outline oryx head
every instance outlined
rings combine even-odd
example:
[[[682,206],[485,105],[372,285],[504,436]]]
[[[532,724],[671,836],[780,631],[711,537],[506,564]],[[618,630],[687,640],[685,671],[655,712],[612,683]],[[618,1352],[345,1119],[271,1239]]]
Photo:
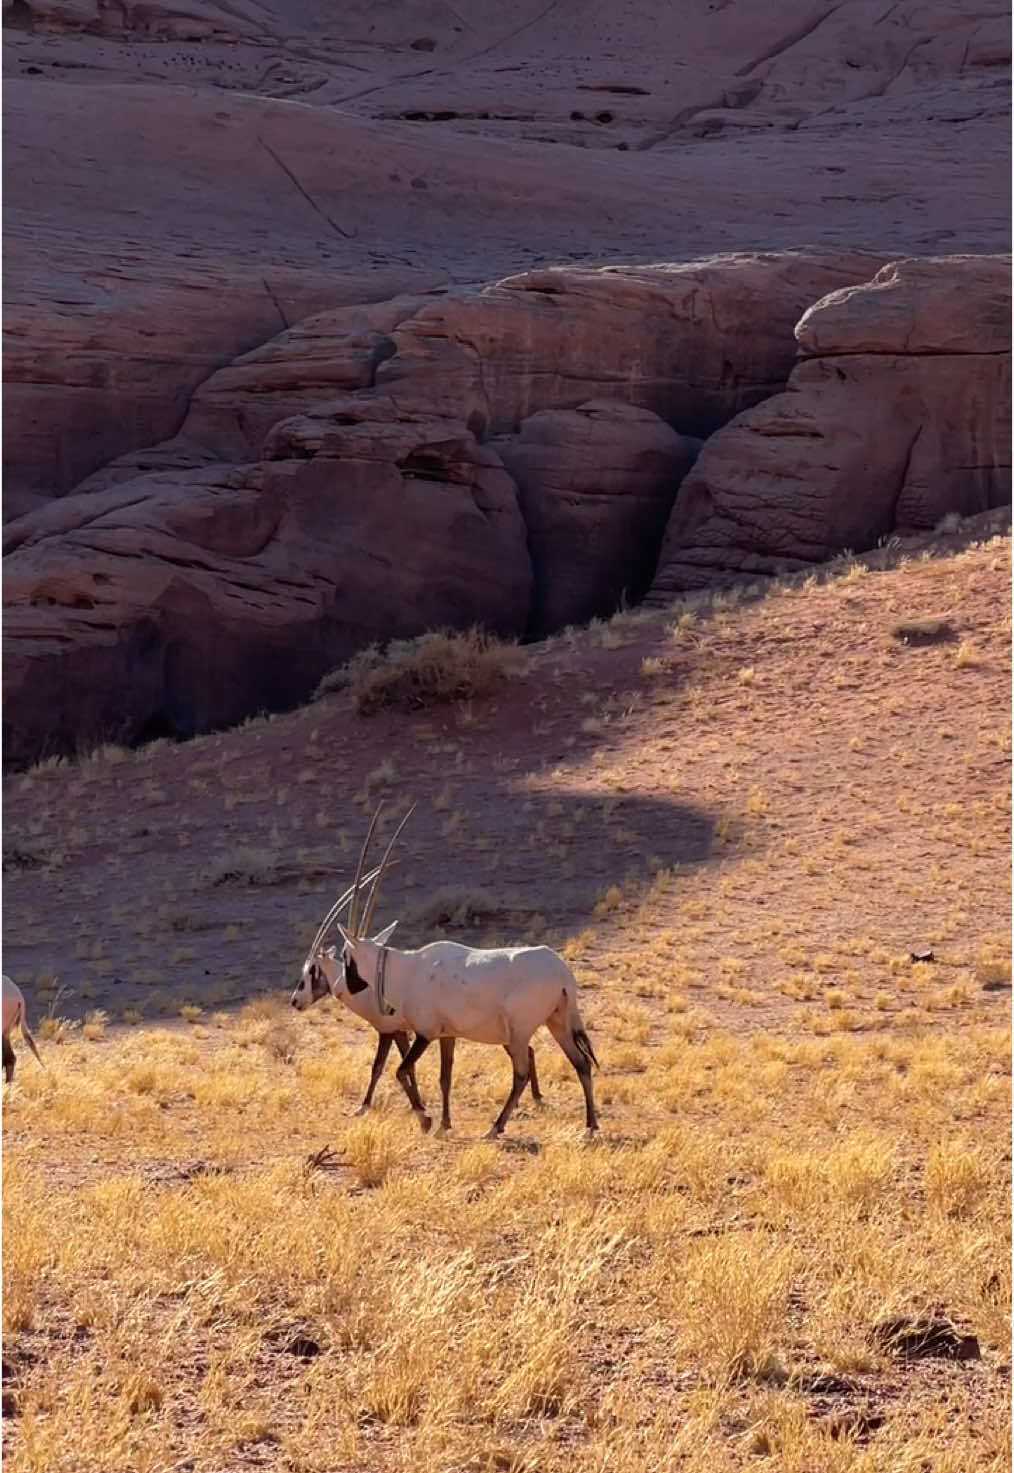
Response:
[[[364,979],[357,964],[357,949],[366,941],[372,957],[376,957],[376,948],[385,944],[395,929],[396,921],[370,939],[369,931],[381,883],[391,864],[391,853],[415,805],[405,815],[391,839],[379,865],[364,876],[363,871],[367,852],[381,812],[379,806],[373,818],[360,853],[353,885],[334,902],[318,929],[303,966],[300,980],[291,997],[291,1005],[301,1011],[327,994],[338,997],[363,991],[373,979],[372,974]],[[323,945],[332,925],[337,925],[343,939],[340,947]],[[361,890],[372,881],[372,886],[360,915]],[[347,904],[350,911],[344,925],[337,920]]]

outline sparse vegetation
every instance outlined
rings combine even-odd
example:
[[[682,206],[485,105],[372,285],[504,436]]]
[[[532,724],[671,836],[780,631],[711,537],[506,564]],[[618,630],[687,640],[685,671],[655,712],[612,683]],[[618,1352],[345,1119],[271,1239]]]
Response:
[[[350,690],[358,712],[364,716],[387,706],[413,710],[439,703],[469,700],[487,695],[505,679],[520,674],[523,656],[517,644],[501,641],[478,628],[460,632],[434,631],[411,640],[393,641],[384,646],[373,646],[357,654],[346,665],[324,677],[318,686],[315,700],[335,691]]]

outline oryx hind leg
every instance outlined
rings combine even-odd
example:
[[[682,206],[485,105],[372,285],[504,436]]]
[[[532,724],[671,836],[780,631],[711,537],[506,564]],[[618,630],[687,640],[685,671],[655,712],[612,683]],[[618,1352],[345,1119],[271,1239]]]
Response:
[[[507,1100],[496,1121],[488,1133],[488,1139],[496,1139],[501,1135],[513,1112],[529,1078],[529,1062],[531,1053],[526,1039],[524,1042],[513,1042],[506,1047],[511,1058],[513,1070],[512,1088]]]
[[[590,1132],[598,1131],[598,1122],[594,1102],[591,1075],[591,1061],[587,1053],[579,1047],[576,1038],[567,1026],[553,1016],[545,1024],[575,1069],[581,1083],[585,1099],[586,1113],[586,1129]]]
[[[455,1044],[454,1037],[441,1037],[439,1041],[440,1045],[440,1084],[442,1100],[441,1133],[451,1131],[450,1100]]]
[[[13,1049],[7,1036],[5,1034],[2,1039],[2,1065],[5,1083],[10,1083],[13,1078],[15,1059],[15,1055]]]
[[[415,1063],[429,1045],[430,1039],[417,1035],[396,1071],[396,1076],[405,1091],[413,1110],[416,1114],[421,1128],[424,1133],[429,1131],[432,1125],[432,1119],[426,1112],[422,1102],[415,1079],[414,1068]]]

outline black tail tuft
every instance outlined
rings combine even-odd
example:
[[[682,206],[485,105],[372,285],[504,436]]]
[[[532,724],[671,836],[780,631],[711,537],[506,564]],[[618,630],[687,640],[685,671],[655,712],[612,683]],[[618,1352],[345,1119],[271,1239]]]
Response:
[[[596,1068],[600,1067],[589,1038],[584,1029],[574,1029],[573,1034],[574,1043],[579,1050]]]

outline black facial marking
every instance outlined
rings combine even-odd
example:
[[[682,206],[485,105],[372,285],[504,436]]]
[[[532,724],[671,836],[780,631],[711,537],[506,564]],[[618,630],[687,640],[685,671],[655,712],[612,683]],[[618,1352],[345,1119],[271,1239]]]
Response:
[[[310,967],[309,976],[311,988],[311,1000],[315,1002],[328,995],[329,990],[325,975],[315,964]]]
[[[368,984],[360,977],[354,958],[346,957],[344,961],[345,982],[348,990],[352,995],[367,989]]]

